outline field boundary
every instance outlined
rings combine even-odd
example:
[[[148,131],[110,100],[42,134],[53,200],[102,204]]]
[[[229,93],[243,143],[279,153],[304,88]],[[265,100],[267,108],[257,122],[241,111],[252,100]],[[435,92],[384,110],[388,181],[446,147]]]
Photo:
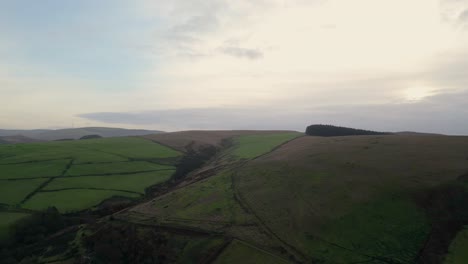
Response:
[[[26,196],[19,204],[21,206],[37,193],[43,189],[46,186],[56,178],[63,177],[71,167],[74,161],[72,158],[63,170],[60,176],[52,177],[45,181],[40,185],[33,191]]]
[[[67,175],[63,177],[65,178],[72,177],[82,177],[101,176],[111,176],[124,175],[141,174],[150,172],[165,171],[175,171],[175,168],[169,168],[167,169],[161,169],[149,170],[139,171],[125,172],[107,173],[88,174],[71,175]]]
[[[46,190],[39,190],[38,192],[44,193],[51,192],[57,192],[71,190],[96,190],[111,191],[115,191],[131,193],[137,194],[144,195],[143,193],[133,191],[117,189],[101,188],[91,188],[93,187],[85,188],[75,187],[71,187],[69,188],[54,189]]]
[[[2,165],[13,165],[22,164],[35,163],[39,163],[52,161],[63,160],[69,160],[74,158],[72,157],[66,157],[62,158],[53,159],[37,160],[33,160],[20,162],[8,163],[0,163],[0,167]]]

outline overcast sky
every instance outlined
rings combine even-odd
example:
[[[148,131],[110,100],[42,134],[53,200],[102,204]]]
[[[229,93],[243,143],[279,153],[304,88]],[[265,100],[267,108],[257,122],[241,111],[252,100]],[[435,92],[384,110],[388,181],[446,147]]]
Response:
[[[0,128],[55,128],[87,126],[104,126],[168,130],[203,129],[286,129],[303,130],[307,124],[323,123],[389,131],[411,130],[455,134],[468,134],[468,0],[176,0],[0,0]]]

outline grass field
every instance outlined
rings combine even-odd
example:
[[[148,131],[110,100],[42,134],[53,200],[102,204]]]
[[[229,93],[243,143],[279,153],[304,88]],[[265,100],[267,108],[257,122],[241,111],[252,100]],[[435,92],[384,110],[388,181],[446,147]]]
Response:
[[[1,173],[0,175],[0,179],[7,179],[30,178],[48,177],[59,176],[63,172],[70,160],[62,159],[61,160],[45,161],[44,162],[32,163],[13,164],[5,165],[0,165],[0,169]]]
[[[214,262],[214,264],[238,264],[236,263],[251,264],[265,263],[272,264],[284,264],[289,262],[285,260],[262,250],[256,248],[243,242],[237,240],[233,240],[230,244],[217,258]]]
[[[294,132],[293,132],[287,132],[289,133],[284,133],[261,135],[247,135],[241,136],[234,138],[234,146],[230,153],[230,154],[236,158],[248,159],[256,157],[268,152],[275,148],[277,146],[289,140],[291,140],[303,134]]]
[[[189,135],[195,133],[199,145],[206,143],[221,146],[221,141],[231,136],[233,144],[224,148],[203,168],[192,173],[176,186],[164,191],[161,195],[113,216],[119,224],[131,222],[139,226],[156,225],[188,238],[169,246],[180,250],[180,262],[186,263],[204,256],[208,256],[226,241],[232,241],[212,263],[286,263],[289,258],[292,262],[341,264],[354,263],[413,263],[429,236],[434,219],[421,199],[429,191],[449,183],[457,185],[468,171],[468,137],[390,135],[386,136],[320,137],[301,137],[302,133],[286,132],[258,134],[231,132],[205,133],[198,131],[157,136],[162,139],[182,150],[182,142],[190,142]],[[135,199],[142,196],[147,187],[169,180],[175,170],[174,164],[181,153],[146,139],[125,138],[66,142],[38,143],[4,147],[0,145],[0,165],[16,177],[47,171],[46,167],[55,168],[54,176],[43,179],[8,181],[0,179],[0,203],[16,205],[26,197],[30,197],[21,207],[38,211],[54,204],[63,214],[91,208],[114,196],[121,196]],[[466,262],[467,233],[465,229],[452,243],[446,264]],[[46,185],[34,192],[46,180]],[[29,163],[8,164],[13,161]]]
[[[232,188],[232,184],[229,172],[222,172],[215,176],[177,190],[163,196],[159,197],[151,202],[135,208],[134,211],[145,213],[151,212],[152,215],[156,215],[160,221],[171,222],[192,220],[195,225],[202,225],[206,222],[208,226],[217,222],[223,225],[226,223],[239,224],[245,224],[252,220],[243,210],[233,198],[234,194]]]
[[[64,176],[94,175],[105,174],[114,174],[132,172],[142,172],[147,171],[162,170],[175,169],[173,166],[163,165],[148,162],[144,161],[136,161],[132,162],[120,162],[97,164],[90,164],[76,165],[71,167]]]
[[[148,140],[142,138],[132,137],[127,138],[108,138],[73,141],[62,141],[41,143],[6,145],[0,146],[0,164],[34,161],[41,161],[53,159],[74,159],[76,164],[93,162],[91,163],[127,161],[131,159],[169,158],[179,156],[181,153]]]
[[[164,158],[177,157],[181,153],[176,151],[153,142],[142,138],[132,137],[127,137],[125,138],[109,138],[85,140],[72,143],[78,146],[91,150],[115,155],[133,159],[141,159]]]
[[[97,188],[113,190],[120,190],[137,192],[143,194],[144,194],[145,188],[168,180],[174,172],[174,170],[162,170],[164,171],[159,171],[139,173],[132,174],[104,176],[71,177],[66,177],[56,178],[43,189],[44,191],[74,188],[86,189],[89,188]]]
[[[465,229],[460,232],[452,243],[449,249],[449,253],[446,258],[444,264],[457,264],[468,263],[468,229],[466,226]]]
[[[142,138],[129,137],[127,138],[110,138],[74,141],[63,141],[0,146],[0,204],[5,204],[11,206],[23,206],[28,209],[39,210],[52,206],[56,206],[63,212],[86,209],[98,204],[102,201],[115,195],[133,198],[140,197],[149,186],[167,181],[175,170],[174,166],[166,164],[174,163],[181,153],[172,149]],[[166,159],[163,164],[156,163],[158,159]],[[26,198],[23,204],[19,204]]]
[[[14,206],[19,204],[26,196],[40,186],[44,182],[48,179],[30,179],[32,180],[10,181],[0,181],[0,203]]]
[[[20,219],[25,217],[29,215],[24,213],[8,212],[0,212],[0,244],[4,242],[9,236],[9,231],[12,224],[13,224]]]
[[[55,206],[60,212],[65,213],[83,210],[97,205],[104,200],[116,196],[133,198],[137,198],[141,196],[140,194],[119,191],[105,190],[99,190],[80,189],[76,190],[67,190],[48,192],[38,192],[22,206],[25,208],[35,210],[43,210],[51,206]]]

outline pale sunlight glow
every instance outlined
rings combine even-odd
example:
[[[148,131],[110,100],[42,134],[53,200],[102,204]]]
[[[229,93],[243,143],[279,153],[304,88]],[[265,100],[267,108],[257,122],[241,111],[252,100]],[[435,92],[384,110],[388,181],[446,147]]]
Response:
[[[404,90],[403,95],[405,100],[412,101],[419,101],[432,95],[434,95],[434,89],[428,88],[430,87],[420,86],[414,86]]]

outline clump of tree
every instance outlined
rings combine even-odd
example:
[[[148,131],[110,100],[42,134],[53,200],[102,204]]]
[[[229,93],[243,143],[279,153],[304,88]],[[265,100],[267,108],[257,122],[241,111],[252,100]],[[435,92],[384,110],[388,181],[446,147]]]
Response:
[[[176,166],[176,171],[173,177],[174,180],[178,180],[183,178],[189,173],[201,167],[209,160],[217,154],[218,150],[215,146],[209,145],[203,145],[195,148],[193,142],[186,147],[186,153],[180,160]]]
[[[95,134],[91,135],[86,135],[80,138],[80,140],[95,139],[102,138],[102,136]]]
[[[320,124],[316,125],[311,125],[307,127],[306,132],[307,135],[312,136],[332,137],[337,136],[346,136],[367,135],[387,135],[392,133],[383,132],[379,132],[359,129],[350,128],[330,125],[325,125]]]

